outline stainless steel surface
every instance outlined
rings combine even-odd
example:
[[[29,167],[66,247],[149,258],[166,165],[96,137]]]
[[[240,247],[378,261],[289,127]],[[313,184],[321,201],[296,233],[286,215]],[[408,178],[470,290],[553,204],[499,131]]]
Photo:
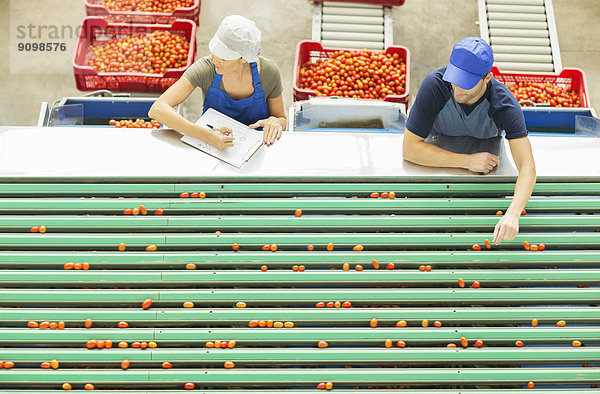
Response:
[[[500,167],[491,174],[483,176],[458,169],[427,168],[402,161],[402,134],[322,133],[301,133],[285,132],[282,138],[270,147],[263,146],[241,170],[225,164],[179,141],[179,133],[171,130],[154,131],[135,129],[76,127],[39,128],[35,127],[0,127],[0,178],[7,180],[21,179],[76,178],[107,180],[123,178],[156,181],[160,178],[164,181],[184,178],[188,180],[217,177],[266,178],[285,177],[299,179],[310,177],[327,177],[334,178],[353,177],[414,178],[419,176],[502,178],[514,178],[516,171],[510,154],[504,154],[500,160]],[[539,177],[580,178],[600,178],[600,139],[569,136],[531,136]]]

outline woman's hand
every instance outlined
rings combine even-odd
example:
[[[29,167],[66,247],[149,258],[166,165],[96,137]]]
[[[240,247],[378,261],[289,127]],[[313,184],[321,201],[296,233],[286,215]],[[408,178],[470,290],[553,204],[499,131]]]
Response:
[[[209,129],[210,134],[207,142],[211,145],[215,147],[220,150],[222,150],[228,147],[233,147],[233,132],[230,128],[226,127],[222,127],[217,129]]]
[[[263,140],[266,145],[270,145],[274,143],[276,139],[278,139],[281,137],[283,129],[277,117],[271,116],[269,118],[257,121],[257,122],[249,126],[249,128],[255,129],[259,127],[263,127]]]

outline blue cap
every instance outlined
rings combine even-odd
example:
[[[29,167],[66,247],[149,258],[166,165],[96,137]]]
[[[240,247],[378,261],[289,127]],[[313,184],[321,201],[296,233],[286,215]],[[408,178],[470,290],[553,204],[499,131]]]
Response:
[[[463,89],[469,90],[475,86],[483,76],[490,72],[494,61],[492,49],[484,39],[477,37],[467,37],[454,45],[453,50],[451,54],[449,63],[443,76],[443,80],[451,83]]]

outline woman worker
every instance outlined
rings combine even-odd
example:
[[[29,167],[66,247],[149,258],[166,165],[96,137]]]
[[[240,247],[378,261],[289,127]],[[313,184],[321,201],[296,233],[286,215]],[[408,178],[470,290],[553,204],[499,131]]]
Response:
[[[210,107],[255,129],[262,126],[264,142],[269,145],[279,138],[286,125],[286,119],[282,95],[283,88],[278,67],[273,61],[259,56],[261,33],[253,21],[238,15],[231,15],[224,19],[209,44],[209,49],[212,54],[196,61],[184,74],[181,78],[160,96],[150,109],[149,116],[173,129],[204,141],[219,149],[233,146],[233,136],[230,128],[208,129],[192,123],[177,113],[173,108],[187,99],[196,87],[200,87],[204,94],[203,113]]]

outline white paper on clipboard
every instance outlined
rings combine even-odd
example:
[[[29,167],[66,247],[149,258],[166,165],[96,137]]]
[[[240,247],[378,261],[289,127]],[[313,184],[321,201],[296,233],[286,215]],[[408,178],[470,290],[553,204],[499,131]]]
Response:
[[[262,146],[263,142],[262,132],[255,131],[249,128],[245,125],[228,116],[210,108],[197,120],[196,124],[209,129],[209,124],[216,129],[223,127],[228,127],[233,130],[234,146],[220,150],[199,139],[185,135],[181,139],[181,141],[212,156],[239,168]]]

